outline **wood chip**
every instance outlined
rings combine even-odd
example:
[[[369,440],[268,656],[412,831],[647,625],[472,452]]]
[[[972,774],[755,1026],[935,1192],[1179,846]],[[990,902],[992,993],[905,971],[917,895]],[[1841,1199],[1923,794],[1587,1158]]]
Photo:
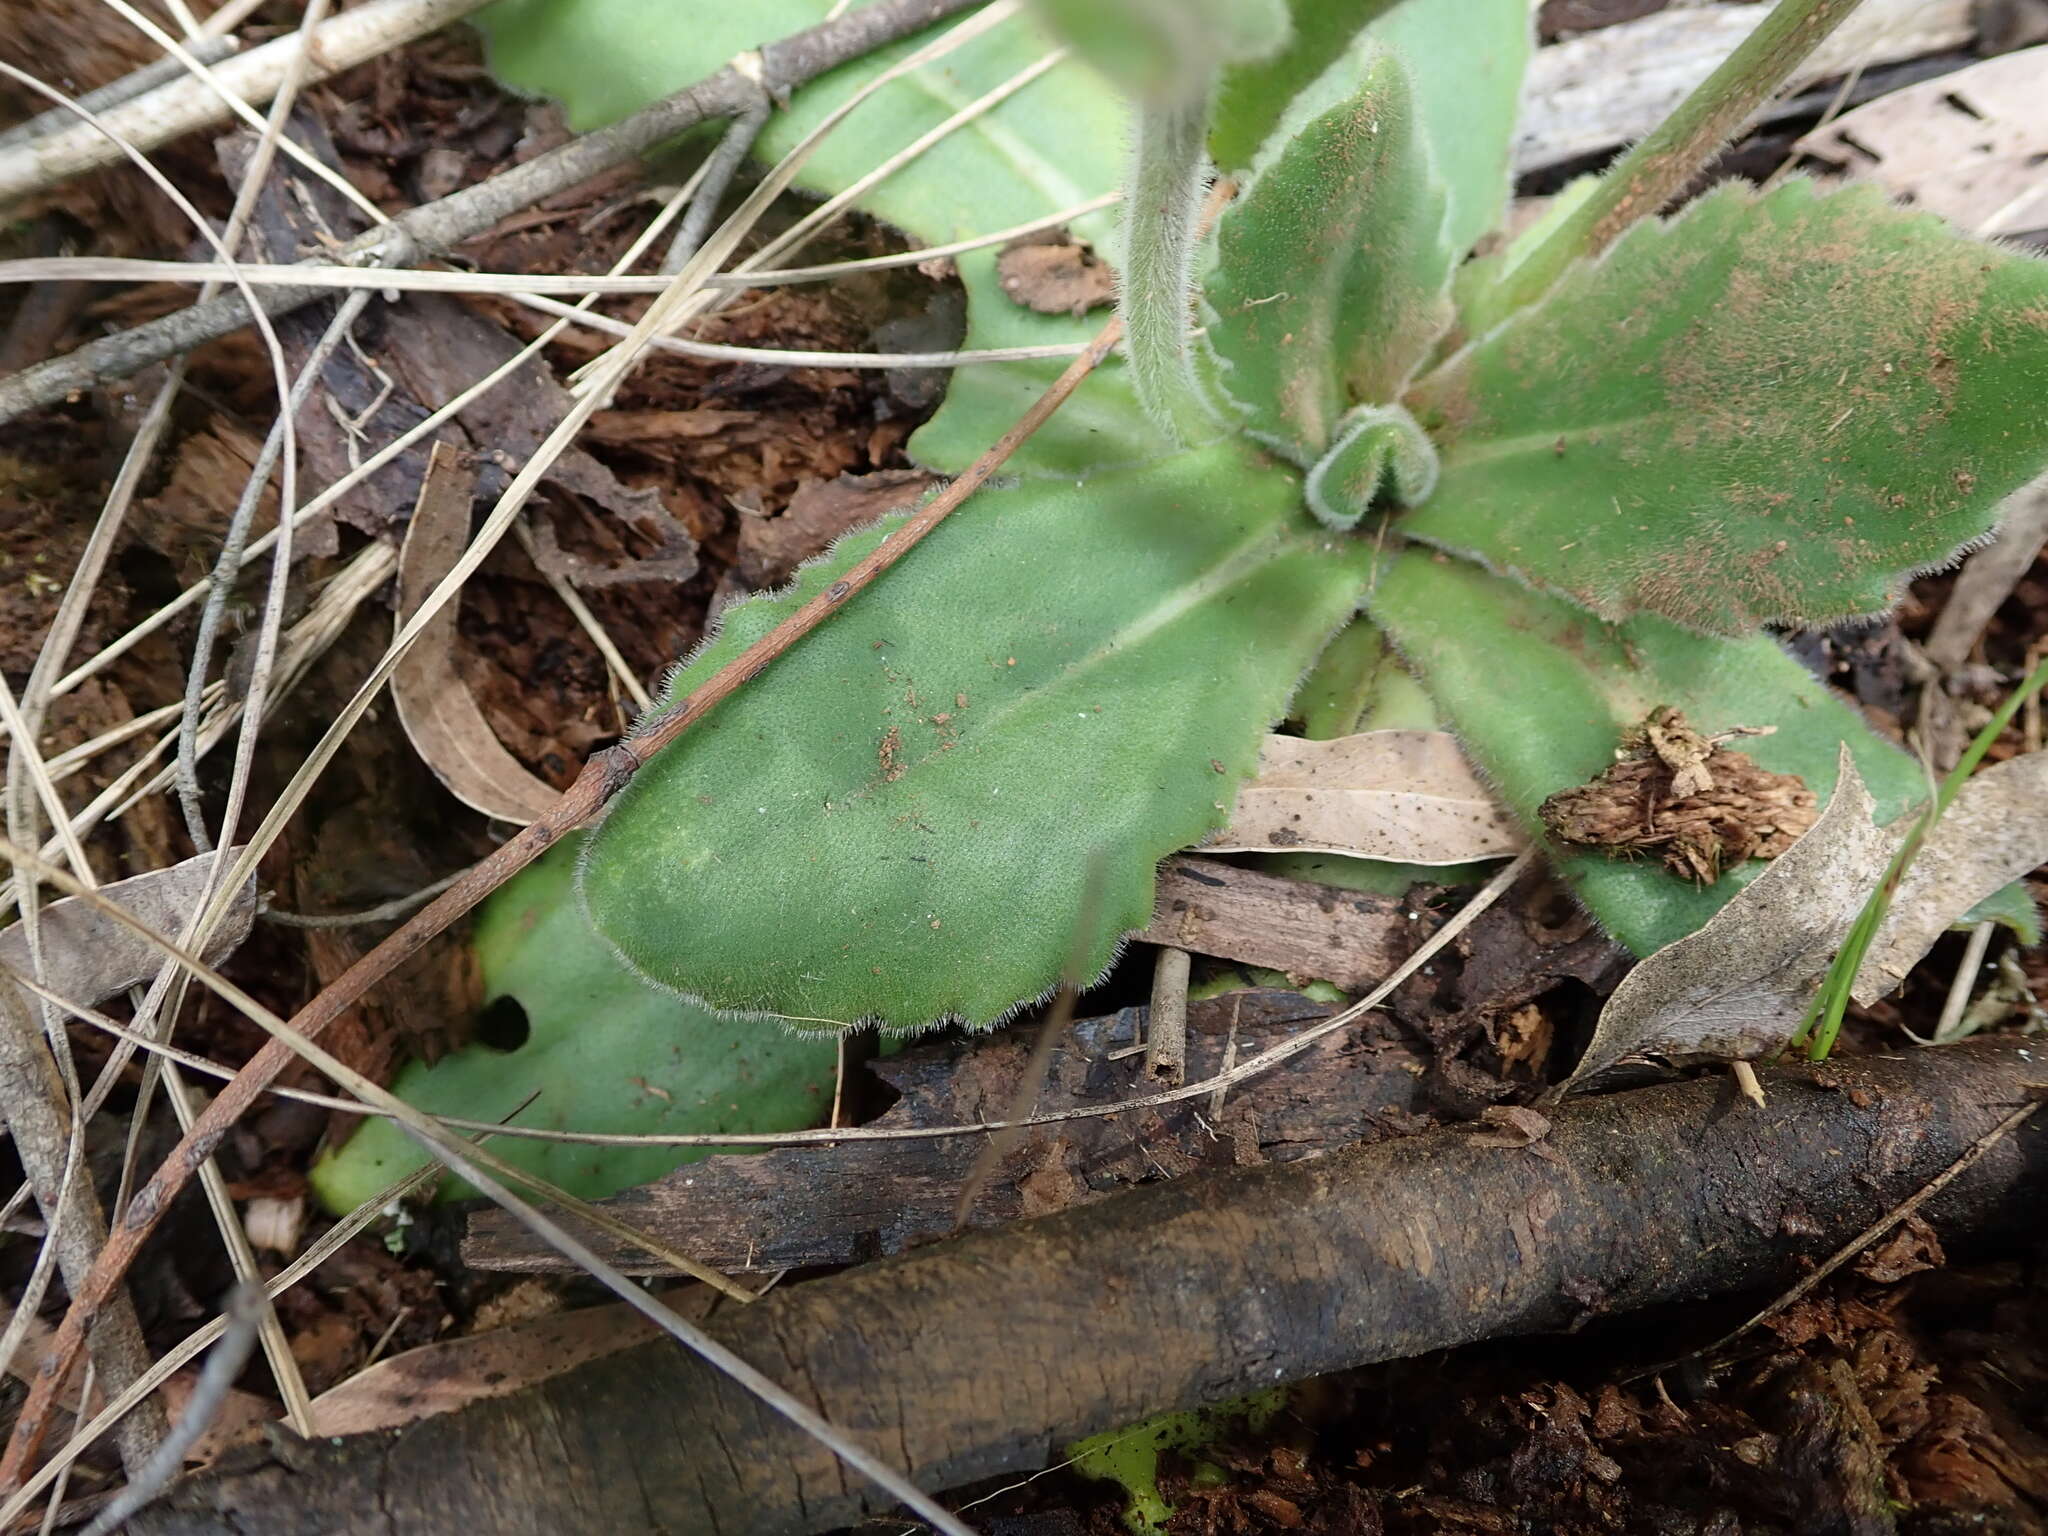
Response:
[[[1363,989],[1381,980],[1410,952],[1412,926],[1400,901],[1251,871],[1208,859],[1178,857],[1162,867],[1153,921],[1140,937],[1149,942],[1284,971],[1304,979],[1327,979],[1348,990]]]
[[[1967,68],[1888,93],[1800,139],[1799,151],[1838,164],[1852,178],[1874,182],[1896,197],[1986,236],[2011,235],[2048,227],[2048,179],[2042,175],[2042,159],[2048,155],[2048,45],[1982,61]]]

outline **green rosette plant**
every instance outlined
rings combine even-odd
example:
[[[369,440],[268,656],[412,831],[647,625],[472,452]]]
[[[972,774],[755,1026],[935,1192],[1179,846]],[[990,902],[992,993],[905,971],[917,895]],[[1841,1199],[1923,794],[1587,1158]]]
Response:
[[[1768,726],[1743,750],[1827,799],[1844,742],[1887,819],[1925,800],[1923,772],[1797,666],[1763,626],[1837,621],[1885,609],[1906,579],[1992,532],[1998,504],[2048,460],[2048,265],[1852,188],[1723,186],[1666,219],[1632,184],[1640,157],[1581,187],[1520,241],[1473,255],[1503,220],[1518,89],[1532,39],[1527,0],[1363,0],[1229,8],[1230,28],[1196,35],[1180,7],[1104,3],[1011,18],[874,93],[806,166],[801,185],[828,195],[855,182],[883,144],[904,143],[1044,57],[1055,26],[1076,51],[869,189],[860,204],[922,244],[960,240],[1128,187],[1124,214],[1076,221],[1119,262],[1128,341],[984,491],[868,591],[645,767],[588,842],[576,886],[590,925],[644,980],[724,1012],[913,1030],[951,1019],[987,1027],[1056,982],[1085,912],[1091,969],[1148,920],[1157,862],[1222,825],[1268,731],[1337,634],[1360,656],[1391,647],[1535,837],[1544,800],[1599,774],[1627,730],[1664,705],[1709,734]],[[754,43],[818,19],[828,0],[781,0],[679,27],[646,0],[504,0],[484,17],[502,75],[564,99],[579,127],[616,115]],[[1607,929],[1640,954],[1692,932],[1761,866],[1702,885],[1663,868],[1550,845],[1556,865]],[[963,367],[912,454],[956,472],[1007,428],[1058,368],[1041,362]],[[890,533],[887,519],[805,568],[789,590],[743,601],[667,685],[677,700]],[[972,348],[1086,339],[1093,323],[1026,311],[1001,292],[989,250],[960,257]],[[761,143],[774,157],[903,49],[801,91]],[[1202,189],[1220,172],[1236,192],[1204,229]],[[1128,110],[1087,61],[1138,87]],[[1103,890],[1084,902],[1087,866],[1100,850]]]

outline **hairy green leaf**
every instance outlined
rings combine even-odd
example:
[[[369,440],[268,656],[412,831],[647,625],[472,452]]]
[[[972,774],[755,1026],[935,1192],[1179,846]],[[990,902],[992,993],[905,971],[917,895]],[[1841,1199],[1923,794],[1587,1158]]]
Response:
[[[1885,822],[1926,797],[1926,778],[1913,759],[1883,740],[1767,636],[1721,639],[1646,615],[1618,625],[1445,556],[1410,548],[1387,563],[1368,599],[1369,611],[1421,678],[1447,724],[1533,836],[1544,835],[1537,811],[1547,796],[1591,780],[1610,764],[1623,734],[1660,705],[1676,706],[1699,731],[1712,734],[1747,726],[1771,730],[1738,746],[1768,771],[1799,774],[1824,802],[1834,789],[1839,744],[1846,742]],[[1679,878],[1654,861],[1631,863],[1553,847],[1552,858],[1607,930],[1638,954],[1647,954],[1695,930],[1765,865],[1755,860],[1704,887]]]
[[[1298,513],[1298,481],[1235,443],[1178,455],[1134,472],[1098,474],[1082,487],[1039,480],[984,494],[936,530],[916,553],[644,768],[591,842],[580,885],[595,926],[648,978],[729,1009],[910,1028],[950,1015],[986,1025],[1056,981],[1071,946],[1091,852],[1111,854],[1097,929],[1084,946],[1092,971],[1150,917],[1154,862],[1223,824],[1238,781],[1254,769],[1261,738],[1328,636],[1352,610],[1363,576],[1364,545],[1319,531]],[[719,639],[685,668],[669,692],[678,698],[884,537],[888,525],[853,536],[785,593],[731,609]]]
[[[836,1066],[835,1042],[728,1019],[649,987],[633,976],[586,923],[571,888],[580,840],[570,840],[505,885],[480,908],[472,942],[482,974],[486,1014],[507,1026],[499,1044],[471,1043],[430,1067],[415,1062],[401,1070],[392,1089],[419,1110],[490,1120],[503,1118],[539,1092],[515,1122],[528,1127],[626,1134],[700,1134],[801,1129],[821,1122],[829,1109]],[[575,1194],[594,1199],[653,1180],[708,1153],[689,1148],[623,1147],[498,1138],[494,1151]],[[315,1193],[330,1210],[347,1211],[426,1162],[426,1154],[389,1121],[369,1119],[343,1146],[321,1157],[310,1176]],[[522,1016],[526,1039],[515,1044]]]
[[[1445,240],[1455,257],[1461,257],[1502,222],[1510,190],[1512,147],[1525,72],[1535,44],[1535,8],[1530,0],[1404,0],[1371,26],[1368,34],[1400,57],[1411,76],[1418,129],[1447,198]],[[1345,66],[1362,56],[1346,55]]]
[[[1307,468],[1332,448],[1341,419],[1353,405],[1390,403],[1449,319],[1448,280],[1453,258],[1442,238],[1444,204],[1416,129],[1411,86],[1394,55],[1377,49],[1356,93],[1331,106],[1319,91],[1289,109],[1286,136],[1260,157],[1249,186],[1218,221],[1216,264],[1204,285],[1212,317],[1206,331],[1225,391],[1243,408],[1245,431]]]
[[[1997,503],[2048,463],[2048,262],[1962,238],[1933,217],[1898,211],[1864,188],[1825,195],[1797,180],[1767,194],[1722,188],[1671,221],[1639,224],[1610,252],[1418,383],[1407,403],[1438,439],[1443,471],[1433,501],[1402,521],[1403,532],[1545,586],[1611,619],[1646,611],[1728,635],[1773,618],[1828,619],[1878,611],[1891,601],[1904,574],[1939,561],[1991,528]]]

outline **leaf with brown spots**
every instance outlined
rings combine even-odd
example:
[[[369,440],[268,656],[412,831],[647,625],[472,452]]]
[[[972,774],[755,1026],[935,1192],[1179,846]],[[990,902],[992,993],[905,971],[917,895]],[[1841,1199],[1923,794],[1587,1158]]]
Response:
[[[2048,261],[1965,239],[1935,217],[1901,211],[1863,187],[1827,194],[1797,180],[1767,194],[1725,187],[1670,221],[1638,225],[1601,261],[1570,274],[1545,302],[1490,332],[1419,383],[1406,403],[1438,440],[1443,474],[1431,501],[1402,520],[1403,531],[1566,597],[1610,620],[1646,611],[1727,635],[1773,619],[1827,620],[1886,608],[1904,578],[1991,531],[1998,503],[2048,464],[2048,422],[2034,405],[2048,393]]]

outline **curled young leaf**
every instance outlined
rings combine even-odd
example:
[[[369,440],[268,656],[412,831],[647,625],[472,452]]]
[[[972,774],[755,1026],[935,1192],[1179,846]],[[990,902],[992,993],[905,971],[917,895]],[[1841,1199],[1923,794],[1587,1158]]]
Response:
[[[1403,532],[1559,593],[1609,619],[1647,612],[1727,635],[1779,618],[1826,620],[1885,608],[1903,579],[1991,529],[1998,502],[2048,463],[2048,419],[2021,404],[2048,395],[2048,261],[1965,239],[1935,218],[1894,209],[1867,188],[1824,194],[1797,180],[1766,194],[1735,186],[1713,192],[1670,221],[1638,224],[1599,262],[1570,273],[1542,304],[1517,314],[1418,383],[1406,402],[1437,440],[1444,470],[1432,501],[1403,519]]]
[[[1270,726],[1325,639],[1353,610],[1363,577],[1363,547],[1317,529],[1298,513],[1299,482],[1235,443],[1176,456],[1128,473],[1101,473],[1081,486],[1040,481],[982,494],[903,563],[640,771],[591,841],[580,884],[593,923],[645,977],[727,1009],[915,1027],[949,1016],[987,1025],[1057,981],[1072,950],[1089,858],[1107,854],[1107,884],[1082,947],[1091,974],[1150,916],[1156,862],[1219,827]],[[728,609],[720,637],[679,672],[668,695],[677,699],[888,534],[889,523],[847,540],[785,593]]]
[[[1336,441],[1309,472],[1304,491],[1310,511],[1326,526],[1346,531],[1356,526],[1383,491],[1411,506],[1427,500],[1440,470],[1435,450],[1408,413],[1400,407],[1363,406],[1351,411],[1339,424]]]

